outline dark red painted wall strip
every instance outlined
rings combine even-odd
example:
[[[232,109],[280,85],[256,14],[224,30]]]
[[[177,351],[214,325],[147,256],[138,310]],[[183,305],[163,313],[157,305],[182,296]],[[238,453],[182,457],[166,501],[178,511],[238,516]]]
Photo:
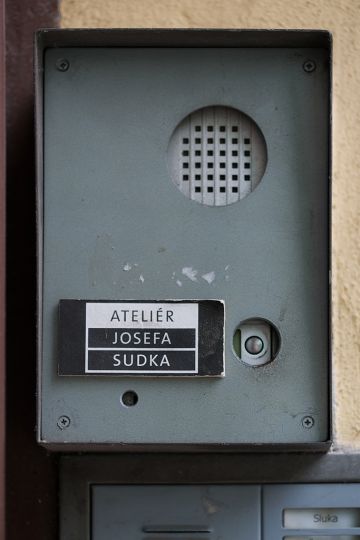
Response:
[[[6,130],[5,95],[5,20],[4,1],[0,0],[0,540],[5,540],[5,180],[6,176],[5,159],[5,136]]]
[[[57,473],[55,457],[47,455],[45,451],[36,444],[35,434],[36,412],[35,396],[36,388],[35,322],[36,300],[35,216],[34,128],[33,44],[35,31],[40,28],[56,27],[59,21],[58,0],[5,0],[7,55],[6,59],[7,141],[7,296],[8,300],[7,321],[7,464],[6,507],[7,525],[7,540],[31,539],[50,540],[57,538]],[[1,361],[1,327],[2,319],[0,314],[0,385],[3,389],[3,377]],[[3,303],[1,284],[2,274],[0,270],[0,310]],[[2,235],[2,210],[0,206],[0,234]],[[0,263],[2,257],[0,237]],[[0,445],[1,441],[1,424],[0,420]]]

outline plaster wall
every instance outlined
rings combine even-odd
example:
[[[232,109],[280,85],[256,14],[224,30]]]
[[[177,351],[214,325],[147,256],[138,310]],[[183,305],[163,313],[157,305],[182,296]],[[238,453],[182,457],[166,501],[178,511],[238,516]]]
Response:
[[[335,395],[334,409],[336,441],[342,445],[360,447],[360,235],[360,152],[358,147],[360,140],[360,109],[358,100],[360,96],[360,0],[100,0],[61,0],[62,27],[155,27],[262,28],[309,28],[331,30],[334,38],[334,96],[333,231],[333,323],[334,345]]]

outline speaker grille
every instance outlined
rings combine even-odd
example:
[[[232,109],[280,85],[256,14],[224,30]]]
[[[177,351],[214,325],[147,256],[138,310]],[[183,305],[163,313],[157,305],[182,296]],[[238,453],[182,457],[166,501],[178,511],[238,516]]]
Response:
[[[259,183],[264,173],[267,159],[266,143],[261,131],[252,119],[234,108],[219,106],[211,106],[196,111],[187,116],[176,128],[172,135],[169,146],[168,157],[170,172],[173,182],[185,196],[202,204],[210,206],[222,206],[234,203],[244,198],[254,190]]]

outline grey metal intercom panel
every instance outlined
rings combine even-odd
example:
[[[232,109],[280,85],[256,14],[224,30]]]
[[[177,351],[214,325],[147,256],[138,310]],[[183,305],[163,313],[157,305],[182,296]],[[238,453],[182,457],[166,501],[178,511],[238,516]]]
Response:
[[[243,537],[260,540],[260,488],[255,486],[248,487],[230,486],[119,486],[94,485],[92,489],[91,502],[91,540],[111,540],[118,539],[137,540],[141,538],[145,540],[173,539],[190,540],[215,540],[219,538],[238,538],[240,531]]]
[[[61,446],[118,449],[127,445],[238,448],[253,445],[320,446],[329,440],[329,116],[329,35],[315,32],[296,41],[296,31],[274,38],[272,32],[255,32],[251,45],[241,32],[142,33],[111,32],[91,41],[91,33],[67,32],[40,34],[38,98],[39,128],[40,295],[39,376],[39,442],[57,449]],[[112,302],[118,312],[134,302],[138,315],[150,301],[163,311],[174,303],[185,302],[194,321],[205,300],[224,307],[226,319],[217,314],[216,344],[199,358],[216,355],[210,373],[191,367],[190,373],[164,374],[156,358],[151,366],[147,350],[104,352],[94,371],[84,369],[89,310]],[[81,326],[71,311],[64,335],[59,329],[59,303],[82,300]],[[113,319],[110,326],[101,319],[101,343],[111,335],[113,349],[118,349],[123,323]],[[215,340],[215,332],[204,333],[189,323],[199,340]],[[67,348],[69,371],[64,375],[62,353],[72,339],[75,347]],[[135,373],[132,362],[141,367],[148,361],[142,373]],[[185,361],[197,346],[192,342]],[[133,332],[142,326],[137,318]],[[131,371],[120,372],[124,363]]]

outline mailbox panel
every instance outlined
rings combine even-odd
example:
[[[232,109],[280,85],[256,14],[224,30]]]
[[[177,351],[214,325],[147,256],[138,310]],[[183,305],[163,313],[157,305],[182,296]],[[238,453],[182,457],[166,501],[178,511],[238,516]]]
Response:
[[[263,491],[264,513],[264,537],[268,540],[277,540],[282,537],[286,540],[296,540],[300,538],[304,540],[317,539],[327,540],[331,537],[335,540],[344,539],[348,540],[360,538],[360,508],[359,504],[360,484],[326,484],[308,485],[265,486]]]
[[[262,456],[250,454],[217,457],[209,454],[204,456],[148,455],[131,454],[120,456],[68,456],[62,459],[60,480],[61,522],[60,538],[86,540],[121,538],[139,539],[184,538],[200,539],[223,538],[234,540],[241,538],[260,538],[264,540],[312,540],[354,540],[360,537],[360,511],[359,456],[355,454],[330,454],[324,455],[266,454]],[[298,483],[290,482],[295,477]]]
[[[219,538],[236,538],[240,535],[260,540],[260,489],[255,486],[247,487],[201,486],[115,486],[97,485],[92,487],[91,540],[110,540],[117,538],[156,540],[160,538],[190,540],[211,540]]]

